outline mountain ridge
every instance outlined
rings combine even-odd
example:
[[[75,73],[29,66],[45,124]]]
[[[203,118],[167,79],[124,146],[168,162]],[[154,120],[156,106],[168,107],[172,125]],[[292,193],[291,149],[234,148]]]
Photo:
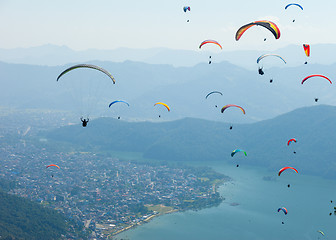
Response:
[[[335,167],[330,156],[335,155],[336,127],[333,123],[333,119],[336,118],[336,106],[324,106],[307,107],[295,110],[272,119],[248,124],[234,124],[233,129],[229,130],[230,124],[200,119],[187,118],[174,121],[157,123],[145,122],[132,123],[108,118],[94,119],[85,130],[80,125],[64,127],[45,133],[44,137],[52,141],[66,142],[79,145],[85,148],[101,151],[114,151],[141,152],[145,158],[169,161],[224,161],[234,164],[237,160],[242,166],[255,165],[275,169],[288,165],[296,165],[303,173],[335,178]],[[238,156],[231,158],[230,153],[237,148],[244,149],[249,156],[242,158]],[[287,146],[287,140],[294,137],[298,139],[297,143]],[[296,154],[292,153],[295,149]]]

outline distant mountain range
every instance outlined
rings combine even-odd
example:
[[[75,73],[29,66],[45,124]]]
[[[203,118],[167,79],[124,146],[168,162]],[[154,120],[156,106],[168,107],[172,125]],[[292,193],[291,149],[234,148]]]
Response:
[[[150,64],[165,64],[172,65],[176,67],[186,66],[190,67],[202,63],[207,63],[210,54],[214,63],[226,61],[238,66],[252,70],[256,65],[256,60],[261,54],[272,53],[281,54],[286,60],[289,67],[298,66],[304,63],[306,60],[302,45],[292,45],[273,51],[266,50],[264,51],[255,50],[226,51],[224,50],[219,53],[212,53],[202,49],[201,51],[196,45],[194,50],[181,50],[162,48],[140,49],[120,48],[112,50],[106,50],[92,49],[80,51],[73,50],[65,46],[47,45],[28,48],[0,49],[0,61],[12,63],[55,66],[78,62],[97,61],[102,61],[123,62],[128,60]],[[311,57],[307,60],[313,64],[322,64],[329,65],[335,63],[336,48],[336,44],[317,44],[311,46]]]
[[[261,76],[257,71],[257,64],[253,71],[225,62],[209,64],[205,63],[199,64],[192,67],[174,67],[170,65],[149,64],[137,62],[127,61],[121,63],[94,61],[89,63],[98,65],[110,71],[116,80],[116,84],[110,84],[111,91],[90,95],[82,94],[82,90],[105,90],[104,83],[110,83],[104,74],[81,69],[67,74],[60,82],[56,82],[56,78],[63,70],[72,65],[58,66],[43,66],[22,64],[0,63],[0,106],[27,109],[69,110],[78,116],[73,122],[78,120],[83,113],[82,105],[84,100],[88,101],[93,105],[91,117],[119,117],[130,121],[159,120],[157,110],[153,105],[157,102],[165,102],[171,107],[171,111],[163,114],[162,119],[169,121],[188,117],[219,121],[238,123],[248,123],[268,119],[301,107],[321,104],[336,105],[336,94],[334,85],[321,78],[314,78],[301,85],[301,79],[310,74],[322,74],[327,76],[334,82],[336,78],[336,65],[302,64],[296,67],[274,68],[264,65],[265,75]],[[108,104],[115,100],[126,100],[131,106],[125,111],[114,111],[116,108],[108,108]],[[231,109],[223,114],[219,111],[225,104],[236,104],[242,106],[246,111],[246,116],[235,109]],[[205,95],[215,90],[222,92],[224,96],[214,95],[205,100]],[[64,88],[62,83],[71,83],[80,82]],[[90,83],[97,79],[97,83],[91,84],[84,83],[85,78]],[[274,83],[268,83],[272,77]],[[318,104],[313,100],[319,98]]]
[[[232,130],[228,129],[230,125],[212,121],[188,118],[175,121],[155,123],[149,122],[127,122],[110,118],[104,118],[93,120],[86,129],[79,125],[63,127],[45,133],[40,135],[52,144],[56,142],[61,143],[73,144],[88,150],[99,151],[140,152],[145,158],[172,161],[224,161],[234,165],[238,163],[243,167],[250,165],[256,165],[269,168],[277,172],[281,167],[288,166],[296,167],[300,173],[317,175],[336,179],[336,166],[333,159],[336,154],[336,107],[321,105],[320,106],[300,108],[272,119],[250,124],[234,124]],[[230,157],[231,152],[235,149],[244,149],[247,153],[247,158],[241,154]],[[297,142],[287,146],[287,141],[291,138],[296,138]]]

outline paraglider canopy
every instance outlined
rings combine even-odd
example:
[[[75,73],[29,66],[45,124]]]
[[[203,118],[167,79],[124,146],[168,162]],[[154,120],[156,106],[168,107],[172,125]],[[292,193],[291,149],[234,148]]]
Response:
[[[115,84],[115,80],[113,76],[106,70],[98,66],[90,64],[79,64],[70,67],[65,70],[57,77],[57,81],[65,74],[75,69],[82,68],[89,68],[94,69],[100,71],[104,73],[112,80],[113,84]]]
[[[49,164],[51,165],[47,165],[46,168],[52,167],[53,166],[58,168],[59,170],[60,168],[58,165],[54,164]]]
[[[280,59],[286,64],[286,61],[284,60],[285,59],[280,56],[280,55],[274,54],[265,54],[261,55],[259,58],[258,56],[257,63],[261,62],[259,61],[266,57],[272,56],[276,57]]]
[[[236,149],[232,151],[231,156],[232,158],[236,153],[240,152],[243,152],[246,157],[247,155],[246,151],[240,149]]]
[[[166,104],[162,102],[158,102],[154,104],[154,106],[159,105],[163,105],[165,107],[167,107],[165,108],[169,111],[167,112],[170,112],[170,107]]]
[[[191,11],[190,6],[184,6],[183,9],[184,12],[190,11],[190,9]]]
[[[111,102],[109,105],[110,108],[113,104],[118,103],[125,103],[128,107],[129,105],[130,104],[125,101],[121,100],[118,100]]]
[[[290,142],[295,142],[296,144],[297,140],[294,138],[292,138],[288,140],[287,144],[288,146],[292,143]]]
[[[324,78],[330,82],[330,84],[332,84],[331,80],[325,76],[324,75],[316,74],[312,74],[314,75],[310,75],[304,78],[301,83],[302,84],[307,80],[313,77],[319,77]]]
[[[280,169],[278,173],[278,176],[280,176],[282,172],[288,169],[290,169],[294,170],[297,174],[298,172],[295,168],[291,167],[285,167],[281,169]]]
[[[221,110],[221,113],[223,113],[227,108],[232,107],[236,107],[240,109],[243,113],[244,115],[246,113],[244,109],[240,106],[232,104],[227,104],[229,105],[225,105]]]
[[[205,98],[207,99],[210,95],[214,94],[218,94],[223,95],[221,92],[217,91],[213,91],[209,93],[208,93]]]
[[[303,44],[304,51],[307,57],[311,56],[310,55],[310,45],[308,44]]]
[[[202,42],[201,43],[199,47],[201,49],[203,45],[211,43],[214,44],[218,45],[222,50],[222,47],[217,41],[213,40],[206,40]]]
[[[235,37],[236,41],[238,41],[247,29],[248,30],[250,27],[255,26],[260,26],[264,27],[270,31],[274,35],[275,39],[279,39],[280,37],[280,31],[277,25],[274,23],[270,21],[264,20],[260,20],[262,21],[257,21],[249,23],[239,28],[236,33]],[[263,40],[266,41],[266,38]]]
[[[291,3],[287,5],[286,4],[285,9],[286,9],[291,6],[296,6],[300,8],[302,11],[303,9],[304,8],[300,5],[296,3]]]
[[[278,208],[278,212],[283,211],[286,216],[288,212],[286,208],[284,207],[280,207],[282,208]]]

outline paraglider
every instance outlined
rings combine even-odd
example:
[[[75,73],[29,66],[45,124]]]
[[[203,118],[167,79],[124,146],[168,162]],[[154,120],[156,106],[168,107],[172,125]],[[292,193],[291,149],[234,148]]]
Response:
[[[168,110],[166,111],[170,112],[170,107],[166,104],[162,102],[158,102],[154,104],[154,106],[159,105],[165,106],[164,107]],[[159,119],[161,116],[162,115],[159,115]]]
[[[184,5],[183,10],[186,14],[187,11],[191,11],[191,10],[190,6],[185,6]],[[186,21],[189,22],[189,19]]]
[[[262,21],[257,21],[249,23],[245,25],[244,25],[237,30],[235,37],[236,41],[238,41],[241,37],[250,27],[255,26],[261,26],[267,29],[274,35],[275,39],[279,39],[280,37],[280,31],[277,25],[274,23],[270,21],[264,20],[260,20]],[[266,38],[264,38],[264,41],[266,41]]]
[[[288,212],[286,208],[284,207],[280,207],[282,208],[278,208],[277,212],[278,212],[282,211],[286,216]],[[282,221],[282,224],[284,224],[284,221]]]
[[[240,106],[232,104],[227,104],[229,105],[225,105],[223,108],[222,106],[221,113],[224,113],[225,110],[230,107],[236,107],[240,109],[243,113],[244,115],[246,113],[244,109]],[[231,124],[229,129],[232,130],[233,126]]]
[[[205,98],[208,99],[208,97],[214,94],[216,95],[220,95],[223,96],[223,94],[221,92],[217,91],[213,91],[209,93],[208,93]],[[215,105],[216,108],[219,106]]]
[[[281,168],[278,173],[278,176],[280,176],[282,172],[288,169],[290,169],[294,170],[297,174],[298,172],[295,168],[291,167],[283,167],[285,168]]]
[[[118,100],[114,101],[109,104],[109,108],[111,108],[111,106],[117,103],[122,103],[127,105],[128,107],[129,105],[129,103],[125,101],[121,100]],[[118,116],[118,119],[120,119],[120,116]]]
[[[232,151],[231,156],[232,158],[236,153],[240,152],[243,152],[246,157],[247,155],[247,154],[244,150],[238,149],[236,149]],[[237,164],[236,167],[239,167],[239,164]]]
[[[47,165],[46,168],[53,167],[57,167],[59,170],[60,168],[58,165],[54,164],[49,164],[51,165]],[[53,173],[51,176],[54,177]]]
[[[213,40],[206,40],[202,42],[199,47],[201,49],[203,45],[211,43],[216,45],[220,47],[221,50],[222,48],[222,47],[217,41]],[[208,61],[210,62],[207,63],[211,64],[211,60]],[[209,58],[210,60],[211,58],[211,56],[209,56]]]
[[[233,104],[227,104],[229,105],[225,105],[223,108],[222,106],[221,113],[225,113],[223,112],[230,107],[236,107],[240,109],[243,113],[244,115],[245,113],[245,109],[240,106]],[[232,130],[232,125],[230,125],[230,130]]]
[[[98,66],[90,64],[77,64],[66,69],[58,75],[57,80],[62,85],[67,86],[67,89],[70,89],[71,94],[74,99],[73,103],[79,105],[75,108],[81,115],[80,119],[83,127],[86,127],[89,121],[89,117],[90,113],[93,109],[97,109],[95,105],[99,102],[98,100],[104,96],[103,91],[107,91],[111,85],[110,83],[115,84],[115,80],[113,76],[106,70]],[[89,73],[87,77],[79,76],[70,78],[70,81],[62,81],[60,80],[67,77],[63,75],[65,75],[77,69],[92,69],[98,71],[99,73],[103,73],[102,77],[108,77],[107,79],[111,80],[111,82],[107,81],[101,83],[100,77],[90,77]],[[81,72],[78,73],[81,74]],[[106,84],[106,86],[103,85]]]
[[[291,6],[295,6],[301,8],[299,9],[303,10],[303,7],[300,5],[296,3],[291,3],[285,6],[285,10],[289,7]],[[295,22],[295,19],[293,19],[292,22]]]
[[[301,84],[302,84],[308,80],[309,79],[313,77],[318,77],[326,79],[328,81],[329,81],[330,84],[332,84],[332,81],[327,77],[323,75],[317,74],[312,74],[314,75],[310,75],[304,78],[301,82]],[[319,98],[314,98],[315,102],[318,102]]]
[[[261,55],[259,58],[258,56],[257,63],[258,64],[259,64],[261,60],[267,57],[271,56],[279,58],[281,60],[286,64],[286,63],[285,59],[280,56],[281,55],[275,54],[265,54]],[[260,67],[259,65],[258,69],[258,73],[261,75],[265,74],[264,73],[263,69],[262,71],[263,67],[263,66]],[[273,81],[272,77],[270,80],[270,83],[274,82]]]

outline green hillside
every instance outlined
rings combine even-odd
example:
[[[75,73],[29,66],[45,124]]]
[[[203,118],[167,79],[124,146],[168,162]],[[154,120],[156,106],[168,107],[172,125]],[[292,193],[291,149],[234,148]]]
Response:
[[[78,226],[74,223],[68,220],[62,215],[56,211],[42,206],[39,204],[31,201],[27,199],[8,194],[5,191],[9,190],[16,183],[0,180],[0,239],[28,239],[33,240],[64,239],[70,236],[70,238],[85,239],[84,234],[80,232]]]
[[[54,211],[41,206],[28,200],[4,193],[5,192],[0,191],[0,232],[1,238],[28,239],[60,239],[62,234],[66,234],[66,224],[64,219],[61,215]]]
[[[301,108],[272,119],[251,124],[235,124],[232,130],[229,130],[229,124],[189,118],[175,121],[158,123],[144,122],[133,123],[107,118],[103,118],[92,121],[85,130],[79,125],[60,128],[47,133],[45,137],[53,141],[66,142],[81,146],[87,149],[107,151],[141,152],[145,158],[173,161],[227,161],[233,164],[237,161],[245,165],[257,165],[275,169],[288,165],[299,168],[299,172],[336,178],[336,166],[332,157],[336,155],[336,127],[334,121],[336,117],[336,107],[323,105]],[[245,159],[240,156],[232,158],[229,154],[236,148],[244,149],[248,155]],[[299,141],[287,147],[287,140],[294,137]]]

